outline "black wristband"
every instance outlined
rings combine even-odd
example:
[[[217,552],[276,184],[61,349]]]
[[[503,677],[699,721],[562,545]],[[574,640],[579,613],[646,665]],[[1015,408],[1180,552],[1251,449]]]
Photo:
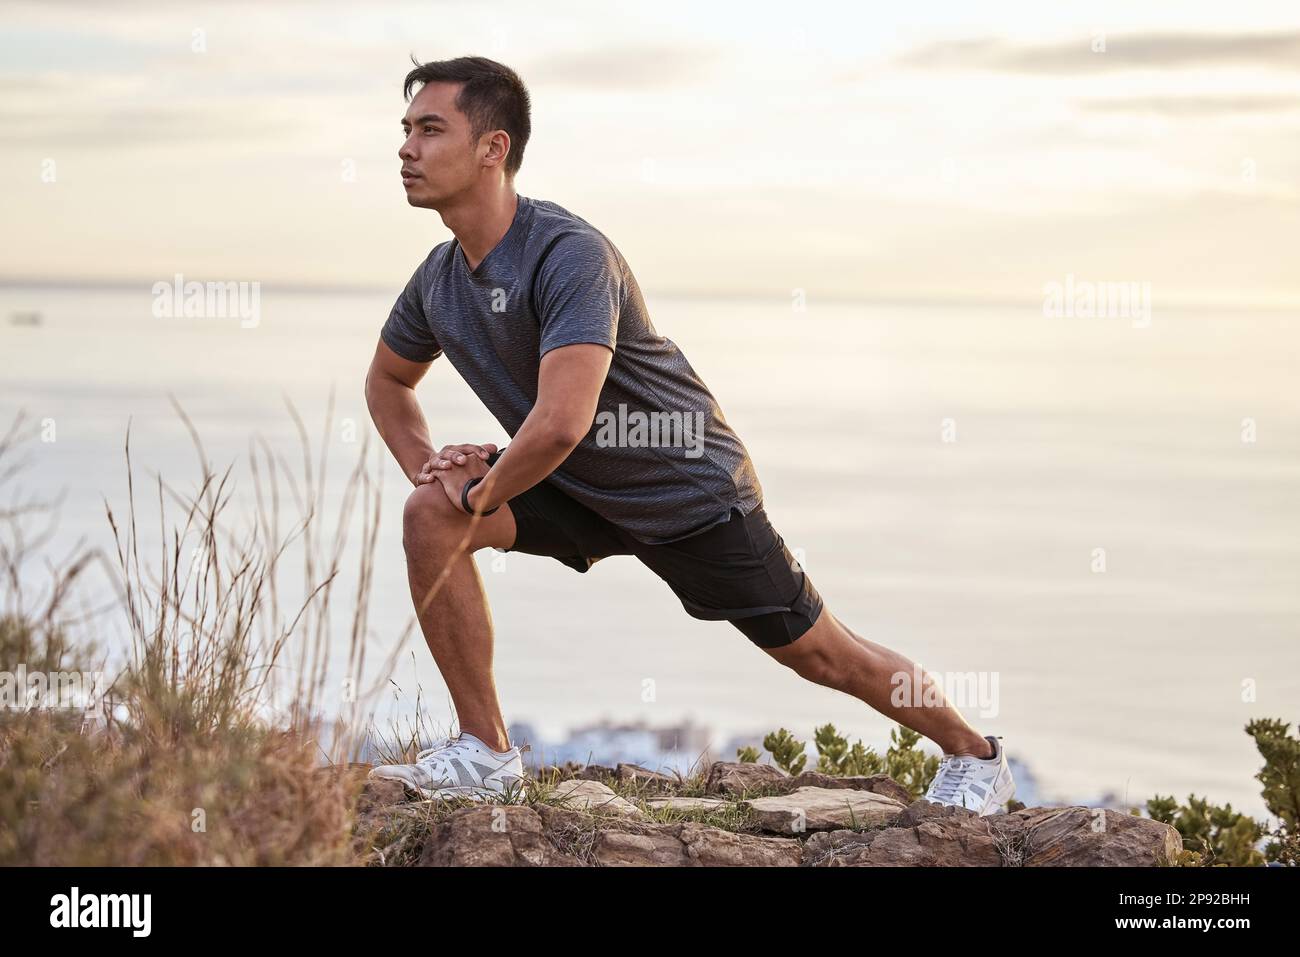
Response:
[[[477,484],[482,481],[482,477],[476,477],[467,481],[463,487],[461,497],[461,503],[464,511],[469,514],[474,514],[474,511],[468,500],[469,491]],[[490,516],[500,508],[500,504],[487,511],[479,513],[484,516]]]

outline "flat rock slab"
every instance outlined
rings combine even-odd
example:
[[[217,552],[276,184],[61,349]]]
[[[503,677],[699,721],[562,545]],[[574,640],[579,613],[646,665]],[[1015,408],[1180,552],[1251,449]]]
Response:
[[[638,808],[618,795],[606,785],[597,781],[577,779],[571,779],[559,783],[547,799],[547,803],[555,804],[571,810],[586,811],[597,814],[636,819],[645,817]]]
[[[750,799],[742,803],[752,810],[760,827],[769,833],[792,834],[849,828],[878,827],[891,825],[906,807],[901,801],[870,791],[851,789],[834,789],[815,787],[803,787],[783,795]]]
[[[886,774],[880,774],[869,776],[853,776],[837,777],[814,771],[806,771],[789,779],[789,790],[807,786],[821,787],[831,789],[852,789],[872,791],[895,799],[906,805],[912,803],[913,799],[909,791]]]
[[[693,811],[698,810],[708,811],[722,809],[735,803],[726,799],[709,797],[693,797],[673,796],[671,797],[650,799],[646,801],[647,806],[657,809],[664,808]]]

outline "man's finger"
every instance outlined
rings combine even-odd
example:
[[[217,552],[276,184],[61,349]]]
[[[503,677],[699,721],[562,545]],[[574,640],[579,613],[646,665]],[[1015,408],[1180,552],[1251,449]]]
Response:
[[[480,458],[485,459],[497,449],[494,443],[487,443],[480,445],[469,443],[445,446],[438,456],[445,459],[450,459],[457,464],[464,464],[466,455],[477,454]]]
[[[465,465],[468,461],[468,456],[476,454],[480,459],[485,461],[498,449],[494,443],[486,443],[481,446],[469,443],[464,444],[444,446],[441,451],[434,453],[430,460],[425,464],[425,469],[443,471],[458,466]]]

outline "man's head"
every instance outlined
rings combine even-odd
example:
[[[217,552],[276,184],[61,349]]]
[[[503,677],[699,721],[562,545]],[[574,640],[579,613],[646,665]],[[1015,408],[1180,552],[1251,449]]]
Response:
[[[448,198],[478,187],[485,177],[512,180],[519,169],[530,133],[530,98],[521,78],[512,69],[484,57],[464,57],[419,64],[405,76],[404,95],[411,101],[401,124],[407,137],[399,151],[408,201],[413,206],[435,208]],[[412,90],[419,86],[413,99]]]

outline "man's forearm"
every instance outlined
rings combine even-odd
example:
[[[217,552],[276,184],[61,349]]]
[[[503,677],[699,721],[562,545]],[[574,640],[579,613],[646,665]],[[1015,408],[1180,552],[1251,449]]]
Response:
[[[505,450],[481,482],[472,489],[469,495],[470,504],[477,511],[488,511],[532,487],[547,477],[568,458],[581,439],[559,427],[535,409],[526,419]]]
[[[372,420],[386,445],[408,479],[414,484],[416,475],[434,452],[428,427],[414,390],[399,382],[382,376],[367,377],[365,391],[367,403]]]

